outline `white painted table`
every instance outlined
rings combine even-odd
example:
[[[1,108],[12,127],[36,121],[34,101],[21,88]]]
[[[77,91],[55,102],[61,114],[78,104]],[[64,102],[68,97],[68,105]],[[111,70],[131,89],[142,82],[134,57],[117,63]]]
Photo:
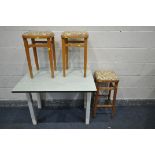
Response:
[[[88,68],[87,72],[87,76],[85,79],[83,76],[83,70],[77,70],[73,69],[75,70],[68,70],[68,71],[65,78],[64,76],[63,78],[62,71],[57,71],[56,70],[54,79],[51,78],[50,73],[49,71],[41,71],[35,72],[33,80],[32,78],[31,80],[28,74],[27,74],[19,81],[12,91],[14,93],[26,93],[26,96],[28,101],[28,105],[33,124],[35,125],[37,124],[37,120],[34,112],[33,105],[32,93],[36,93],[37,94],[37,98],[38,108],[42,108],[41,102],[40,93],[45,92],[83,92],[84,94],[84,105],[86,108],[86,112],[85,123],[89,125],[90,115],[91,95],[92,92],[96,91],[96,87],[94,81],[91,71]]]

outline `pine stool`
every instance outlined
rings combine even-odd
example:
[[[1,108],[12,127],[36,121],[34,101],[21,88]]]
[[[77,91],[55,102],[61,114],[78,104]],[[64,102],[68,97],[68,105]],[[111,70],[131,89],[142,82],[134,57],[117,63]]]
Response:
[[[29,50],[29,48],[33,47],[33,51],[36,67],[36,69],[39,70],[39,66],[37,52],[37,48],[35,47],[44,47],[48,48],[48,52],[50,64],[51,76],[52,77],[54,78],[54,68],[56,71],[56,57],[55,52],[54,37],[54,33],[52,32],[34,32],[30,31],[32,32],[27,32],[22,35],[24,43],[25,49],[27,60],[30,76],[30,78],[33,78],[32,68],[30,55]],[[30,39],[31,40],[30,42],[32,43],[29,43],[29,41]],[[54,64],[53,62],[54,60]]]
[[[84,77],[86,77],[87,63],[87,45],[88,33],[86,32],[82,32],[74,31],[76,32],[69,31],[71,32],[63,32],[61,36],[62,40],[62,52],[63,68],[63,75],[65,78],[66,74],[65,70],[68,69],[68,47],[83,47],[84,49]]]
[[[95,83],[96,83],[97,91],[94,98],[93,115],[95,118],[96,114],[97,108],[111,108],[112,110],[112,116],[114,116],[116,110],[115,109],[115,105],[117,92],[119,80],[117,76],[114,72],[110,71],[96,71],[94,75]],[[99,104],[99,97],[103,97],[101,96],[106,96],[108,100],[108,103],[103,104]],[[100,93],[103,91],[107,91],[108,93],[109,94],[104,94]],[[112,101],[110,100],[111,98],[111,91],[113,91]]]

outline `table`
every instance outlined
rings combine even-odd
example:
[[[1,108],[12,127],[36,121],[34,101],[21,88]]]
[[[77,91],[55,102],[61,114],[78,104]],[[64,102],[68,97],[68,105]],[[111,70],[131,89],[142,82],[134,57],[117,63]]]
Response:
[[[66,77],[63,77],[62,71],[56,71],[55,73],[55,77],[51,79],[50,73],[49,71],[43,70],[35,71],[34,74],[34,78],[30,80],[29,74],[26,74],[17,84],[13,89],[12,92],[15,93],[25,93],[28,103],[28,105],[32,121],[32,122],[35,126],[37,123],[37,119],[34,111],[33,104],[32,93],[36,93],[37,95],[37,102],[38,108],[42,109],[40,93],[45,92],[80,92],[84,93],[84,106],[86,110],[85,121],[86,124],[89,124],[90,116],[91,95],[91,93],[96,91],[96,88],[94,80],[91,72],[90,69],[88,69],[86,78],[83,77],[83,70],[81,69],[71,69],[67,71]]]

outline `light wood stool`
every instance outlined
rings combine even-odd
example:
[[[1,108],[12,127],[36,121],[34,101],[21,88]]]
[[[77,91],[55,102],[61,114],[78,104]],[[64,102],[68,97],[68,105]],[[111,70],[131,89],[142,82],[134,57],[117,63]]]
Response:
[[[93,115],[94,118],[96,115],[97,108],[111,108],[112,110],[112,116],[114,116],[116,110],[115,105],[117,92],[119,80],[116,74],[112,71],[96,71],[94,75],[95,83],[96,83],[97,91],[94,97]],[[102,104],[99,103],[99,97],[104,97],[102,96],[106,96],[108,100],[108,103]],[[108,91],[108,94],[102,94],[102,91]],[[111,98],[111,91],[113,91],[112,101],[110,100]]]
[[[83,47],[84,49],[84,77],[86,77],[87,63],[87,47],[88,33],[86,32],[71,31],[69,32],[63,32],[61,36],[62,40],[62,54],[63,70],[63,75],[65,78],[66,74],[65,70],[68,69],[68,47]]]
[[[27,60],[30,76],[30,78],[33,78],[32,68],[30,55],[29,50],[29,48],[33,47],[33,51],[36,67],[36,69],[39,70],[39,66],[37,52],[37,48],[35,47],[44,47],[48,48],[48,52],[50,64],[51,73],[51,77],[54,78],[54,68],[56,71],[56,57],[55,50],[54,37],[54,33],[52,32],[40,32],[42,31],[35,32],[29,31],[31,32],[27,32],[22,35],[24,43],[25,49]],[[29,43],[29,39],[30,41],[32,43]]]

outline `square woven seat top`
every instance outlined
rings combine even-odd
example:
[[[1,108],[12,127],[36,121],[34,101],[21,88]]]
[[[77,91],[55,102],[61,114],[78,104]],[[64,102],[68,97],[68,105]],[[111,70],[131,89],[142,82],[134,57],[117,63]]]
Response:
[[[96,82],[106,82],[119,81],[119,80],[115,72],[111,71],[95,71],[95,74],[94,74]]]
[[[54,33],[49,31],[30,31],[28,32],[27,32],[22,35],[24,39],[25,38],[45,38],[54,37]]]
[[[81,38],[88,38],[88,32],[76,31],[66,31],[62,33],[61,37],[64,38],[78,38],[76,39]]]

